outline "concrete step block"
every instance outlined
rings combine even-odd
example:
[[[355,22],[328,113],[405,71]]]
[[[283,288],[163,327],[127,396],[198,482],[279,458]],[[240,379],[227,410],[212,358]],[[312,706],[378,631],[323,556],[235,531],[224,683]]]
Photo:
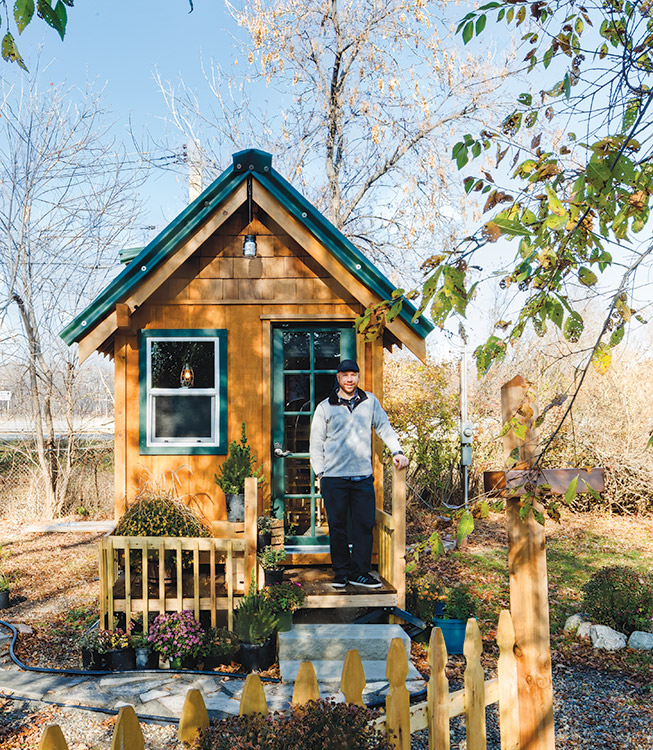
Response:
[[[344,660],[329,659],[312,661],[316,674],[318,682],[323,682],[339,684],[341,678]],[[362,662],[367,684],[380,682],[387,686],[386,673],[386,662],[381,660],[363,660]],[[295,660],[285,660],[280,662],[281,677],[284,682],[294,682],[296,678],[301,661]],[[422,689],[424,685],[423,679],[413,664],[409,662],[409,673],[406,681],[419,681],[418,689]]]
[[[279,634],[279,661],[321,661],[336,660],[343,661],[348,650],[356,649],[363,661],[369,660],[385,662],[391,642],[396,637],[402,638],[407,656],[410,660],[410,638],[399,625],[365,624],[297,624],[291,631]]]

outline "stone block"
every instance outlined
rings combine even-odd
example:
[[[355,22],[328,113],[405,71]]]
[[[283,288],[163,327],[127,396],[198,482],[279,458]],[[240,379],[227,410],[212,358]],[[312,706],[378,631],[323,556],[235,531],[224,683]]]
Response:
[[[634,631],[631,635],[628,641],[628,647],[639,650],[653,650],[653,632],[638,631]]]
[[[279,634],[279,660],[301,661],[309,660],[314,662],[332,660],[344,661],[347,650],[356,649],[362,660],[385,661],[392,640],[397,637],[402,638],[408,659],[410,659],[410,638],[399,625],[353,624],[304,624],[295,626],[290,632]]]
[[[592,627],[592,623],[588,621],[585,621],[580,623],[576,630],[576,634],[579,638],[588,639],[590,638],[590,632]]]
[[[327,660],[311,660],[319,683],[337,681],[341,678],[344,660],[329,659]],[[363,660],[362,663],[365,675],[366,681],[387,683],[385,676],[386,670],[386,662],[379,660]],[[294,682],[301,662],[297,660],[285,660],[280,663],[281,676],[284,682]],[[421,676],[412,663],[409,661],[409,670],[407,680],[422,680]]]
[[[600,625],[592,625],[590,629],[590,637],[594,648],[612,651],[619,650],[627,646],[627,638],[624,634],[614,630],[608,626]]]

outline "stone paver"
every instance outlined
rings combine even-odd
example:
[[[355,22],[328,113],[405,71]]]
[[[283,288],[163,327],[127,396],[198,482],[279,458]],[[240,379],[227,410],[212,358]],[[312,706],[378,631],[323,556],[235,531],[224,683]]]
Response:
[[[10,661],[0,667],[0,694],[12,695],[36,700],[53,701],[67,705],[117,709],[125,705],[133,705],[137,714],[179,719],[188,690],[195,687],[201,689],[209,714],[216,719],[237,714],[245,679],[227,677],[223,675],[143,672],[114,673],[106,676],[73,676],[25,671]],[[263,682],[269,710],[282,710],[289,707],[294,688],[293,682]],[[385,681],[378,680],[366,685],[365,702],[383,699],[388,687]],[[337,681],[320,682],[320,693],[323,698],[331,697],[338,701],[344,700]],[[426,688],[423,680],[409,680],[406,687],[412,692]]]

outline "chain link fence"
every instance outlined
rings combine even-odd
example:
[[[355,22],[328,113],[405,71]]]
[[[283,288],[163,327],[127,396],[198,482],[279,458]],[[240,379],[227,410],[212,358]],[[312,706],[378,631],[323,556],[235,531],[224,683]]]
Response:
[[[74,449],[69,472],[63,465],[59,471],[60,480],[65,482],[67,476],[66,488],[60,500],[60,512],[62,516],[85,516],[112,515],[114,502],[114,449],[112,440],[88,440],[78,442]],[[35,518],[44,512],[45,483],[34,441],[27,439],[0,439],[0,517],[11,518]],[[59,462],[65,446],[61,445],[53,449],[55,459]]]

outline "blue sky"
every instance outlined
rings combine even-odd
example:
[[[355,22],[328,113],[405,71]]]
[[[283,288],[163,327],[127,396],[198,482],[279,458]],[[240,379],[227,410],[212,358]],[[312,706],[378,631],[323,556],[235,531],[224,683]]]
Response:
[[[57,33],[36,17],[16,41],[30,71],[37,67],[39,46],[42,45],[39,67],[44,70],[41,81],[65,82],[83,88],[88,80],[96,91],[102,91],[102,102],[116,124],[116,133],[133,152],[129,130],[129,120],[138,136],[146,130],[154,134],[164,133],[166,106],[154,80],[155,67],[165,81],[183,77],[188,84],[202,88],[201,61],[213,58],[227,67],[233,56],[233,35],[238,31],[222,0],[195,0],[192,14],[186,0],[115,0],[111,3],[80,0],[69,12],[65,41],[61,41]],[[159,228],[182,208],[187,198],[187,187],[181,176],[157,171],[147,183],[147,223],[156,224]],[[16,82],[26,76],[17,65],[0,62],[0,72],[6,82]]]

